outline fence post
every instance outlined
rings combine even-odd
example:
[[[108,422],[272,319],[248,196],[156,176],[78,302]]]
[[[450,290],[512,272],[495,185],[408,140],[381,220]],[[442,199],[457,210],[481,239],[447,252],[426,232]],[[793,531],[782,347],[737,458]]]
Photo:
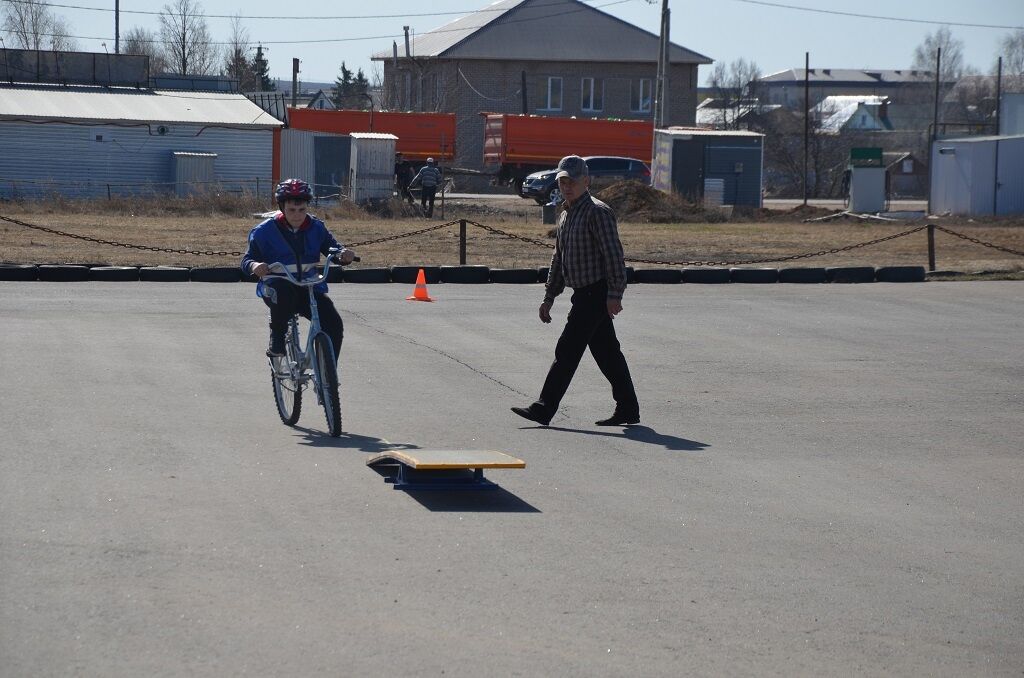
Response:
[[[927,231],[928,255],[929,267],[929,271],[933,272],[936,270],[935,265],[935,245],[934,240],[935,228],[934,224],[927,224]]]
[[[466,219],[460,219],[459,255],[460,265],[466,265],[466,250],[467,228],[467,224]]]
[[[111,196],[111,190],[110,185],[108,182],[106,185],[107,191],[108,201],[111,201],[112,197]]]
[[[260,193],[260,181],[258,176],[256,177],[255,178],[255,195],[258,197]]]

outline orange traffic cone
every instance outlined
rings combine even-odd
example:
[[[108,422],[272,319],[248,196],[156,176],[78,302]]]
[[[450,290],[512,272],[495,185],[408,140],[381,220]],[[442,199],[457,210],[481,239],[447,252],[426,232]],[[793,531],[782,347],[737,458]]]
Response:
[[[424,269],[420,268],[417,275],[414,292],[412,296],[407,297],[407,300],[433,302],[433,299],[428,294],[426,285]]]

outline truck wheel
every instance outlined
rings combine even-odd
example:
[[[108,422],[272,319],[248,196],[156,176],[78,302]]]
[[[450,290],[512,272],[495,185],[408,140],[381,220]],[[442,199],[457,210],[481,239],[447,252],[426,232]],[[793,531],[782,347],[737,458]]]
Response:
[[[522,196],[521,192],[523,184],[523,178],[516,178],[512,180],[512,187],[515,194]]]

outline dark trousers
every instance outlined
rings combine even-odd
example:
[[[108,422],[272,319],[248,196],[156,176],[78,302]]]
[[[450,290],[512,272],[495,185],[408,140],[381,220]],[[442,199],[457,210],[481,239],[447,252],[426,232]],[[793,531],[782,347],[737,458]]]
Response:
[[[421,203],[425,216],[430,217],[432,216],[434,205],[437,188],[436,186],[427,187],[422,185],[421,190]]]
[[[293,315],[297,313],[308,320],[312,317],[307,289],[297,287],[285,281],[266,281],[265,284],[271,286],[276,291],[276,300],[270,298],[271,294],[265,290],[263,299],[270,310],[270,332],[281,337],[286,333],[289,321]],[[340,353],[344,331],[343,322],[333,303],[327,295],[317,292],[315,295],[321,327],[332,340],[336,360]]]
[[[407,200],[410,205],[414,203],[414,199],[410,191],[408,181],[403,182],[399,181],[397,185],[398,187],[398,196],[400,200],[402,199]]]
[[[572,307],[569,313],[566,324],[555,348],[555,358],[546,377],[540,396],[533,407],[546,416],[553,416],[572,379],[586,349],[589,348],[599,368],[611,385],[617,413],[633,415],[639,414],[639,405],[626,360],[623,354],[607,309],[607,286],[604,280],[592,285],[575,290],[571,298]]]

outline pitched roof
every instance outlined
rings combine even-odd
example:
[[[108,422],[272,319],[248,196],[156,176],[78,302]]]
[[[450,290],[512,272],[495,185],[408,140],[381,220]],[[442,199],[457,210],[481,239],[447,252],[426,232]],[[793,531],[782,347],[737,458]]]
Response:
[[[426,33],[410,37],[410,52],[414,57],[548,61],[631,62],[653,62],[657,60],[658,36],[576,0],[500,0],[486,7]],[[710,64],[712,59],[672,43],[670,50],[670,61],[674,63]],[[373,53],[372,60],[385,60],[393,57],[391,49]],[[404,48],[399,47],[399,54],[404,57]]]
[[[839,83],[889,84],[924,82],[933,79],[932,74],[926,71],[903,69],[897,70],[854,69],[811,68],[808,72],[808,82],[816,84]],[[803,82],[805,78],[805,69],[788,69],[761,77],[757,82],[770,84],[777,83]]]
[[[214,92],[167,91],[86,87],[56,87],[0,86],[0,119],[10,119],[50,121],[93,121],[102,123],[176,123],[263,128],[281,127],[282,123],[241,94]]]
[[[870,95],[866,96],[853,96],[844,95],[840,96],[828,96],[812,109],[814,114],[821,118],[821,129],[828,132],[837,132],[841,130],[862,105],[877,108],[885,101],[887,97]]]

